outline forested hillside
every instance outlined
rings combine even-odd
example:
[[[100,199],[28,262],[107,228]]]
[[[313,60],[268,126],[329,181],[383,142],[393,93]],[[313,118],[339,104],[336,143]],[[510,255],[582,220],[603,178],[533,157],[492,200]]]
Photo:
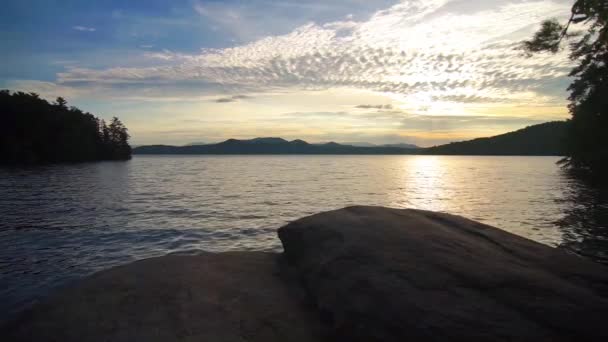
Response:
[[[74,107],[68,107],[66,101],[61,97],[57,99],[55,103],[51,103],[41,98],[36,93],[11,92],[7,90],[0,90],[0,118],[2,122],[0,126],[0,164],[25,164],[90,161],[97,160],[125,160],[131,158],[131,148],[128,142],[129,136],[127,129],[118,118],[114,117],[109,124],[91,114]]]
[[[564,141],[566,137],[568,121],[554,121],[531,126],[515,131],[491,137],[474,139],[468,141],[452,143],[433,147],[425,149],[425,153],[432,154],[461,155],[557,155],[561,156],[564,155]]]

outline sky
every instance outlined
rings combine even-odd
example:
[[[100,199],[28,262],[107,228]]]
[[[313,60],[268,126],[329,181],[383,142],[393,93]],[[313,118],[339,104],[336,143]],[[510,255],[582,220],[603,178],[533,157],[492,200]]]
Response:
[[[285,0],[217,1],[195,0],[172,1],[6,0],[0,13],[0,88],[38,93],[50,100],[62,95],[69,103],[105,119],[117,116],[129,127],[132,144],[185,144],[193,142],[216,142],[231,138],[278,137],[319,142],[411,143],[427,146],[499,134],[534,124],[567,118],[567,74],[572,65],[565,52],[528,57],[519,49],[521,40],[530,38],[542,20],[552,18],[565,19],[569,13],[571,1],[481,0]]]

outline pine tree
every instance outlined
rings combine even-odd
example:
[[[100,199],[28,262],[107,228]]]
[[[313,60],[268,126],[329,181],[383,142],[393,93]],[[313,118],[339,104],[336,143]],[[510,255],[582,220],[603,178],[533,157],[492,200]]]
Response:
[[[570,94],[569,99],[570,103],[568,107],[571,115],[567,146],[567,155],[564,161],[569,168],[588,170],[595,174],[601,174],[608,171],[608,32],[606,25],[608,18],[608,0],[576,0],[572,6],[570,18],[565,25],[554,19],[544,21],[532,39],[523,43],[525,50],[530,54],[547,51],[553,53],[559,51],[565,41],[570,41],[570,59],[578,63],[568,75],[575,78],[568,88]],[[571,32],[576,25],[583,29],[584,33]]]
[[[108,128],[113,151],[113,159],[129,159],[131,155],[131,149],[128,140],[130,137],[127,129],[121,121],[117,117],[113,117],[113,118]]]
[[[64,98],[60,97],[57,97],[56,101],[56,105],[61,108],[64,109],[68,108],[67,107],[67,102]]]

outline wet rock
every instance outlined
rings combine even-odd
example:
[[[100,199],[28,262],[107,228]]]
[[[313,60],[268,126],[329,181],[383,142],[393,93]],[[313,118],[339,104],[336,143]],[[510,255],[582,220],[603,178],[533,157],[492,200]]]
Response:
[[[377,207],[350,207],[344,209],[322,213],[294,221],[278,230],[288,261],[300,276],[311,299],[317,307],[323,322],[332,328],[334,339],[346,341],[509,340],[527,341],[608,340],[608,326],[604,323],[608,313],[608,269],[604,266],[483,224],[452,215],[416,210],[402,210]]]
[[[215,253],[210,253],[194,256],[168,256],[144,260],[98,273],[61,291],[47,301],[35,307],[5,329],[2,340],[35,341],[284,341],[318,341],[320,337],[320,327],[317,319],[302,302],[297,288],[292,288],[289,282],[279,276],[278,254],[258,252]]]

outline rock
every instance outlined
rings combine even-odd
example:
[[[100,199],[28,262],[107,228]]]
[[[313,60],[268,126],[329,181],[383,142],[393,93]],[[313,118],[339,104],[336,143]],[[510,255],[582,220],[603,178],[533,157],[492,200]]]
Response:
[[[278,254],[258,252],[208,253],[196,256],[168,256],[144,260],[98,273],[62,291],[45,302],[35,307],[2,332],[3,340],[32,341],[319,341],[321,332],[318,320],[300,301],[302,297],[283,279],[278,276]]]
[[[608,325],[604,323],[608,315],[608,268],[591,261],[458,216],[417,210],[402,210],[377,207],[350,207],[344,209],[317,214],[293,222],[279,229],[279,236],[283,244],[288,262],[298,272],[311,299],[316,304],[323,322],[333,328],[334,340],[349,341],[515,340],[522,341],[608,340]]]
[[[608,276],[606,267],[588,260],[458,216],[417,210],[403,210],[374,207],[352,207],[306,217],[279,228],[279,236],[284,245],[284,255],[260,252],[205,253],[195,256],[172,255],[144,260],[100,272],[60,291],[0,330],[2,341],[344,341],[477,341],[481,340],[554,341],[608,340]]]

